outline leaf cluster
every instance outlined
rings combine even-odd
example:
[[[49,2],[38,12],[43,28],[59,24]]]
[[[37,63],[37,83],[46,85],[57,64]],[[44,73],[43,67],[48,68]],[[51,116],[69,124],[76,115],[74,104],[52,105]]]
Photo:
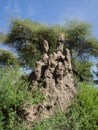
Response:
[[[14,65],[19,64],[20,61],[19,60],[18,56],[14,53],[8,50],[4,49],[0,49],[0,66],[9,65]]]
[[[7,43],[15,47],[20,53],[19,52],[21,59],[25,62],[23,63],[29,65],[27,66],[32,66],[35,62],[40,56],[42,53],[42,43],[44,39],[48,41],[49,43],[50,48],[49,52],[52,52],[56,47],[57,41],[57,37],[60,32],[65,32],[65,28],[59,25],[54,26],[50,26],[45,24],[43,24],[36,22],[31,21],[28,19],[23,20],[19,19],[14,19],[11,24],[10,26],[10,30],[8,34],[8,36],[6,42]]]
[[[4,130],[2,129],[8,130],[8,129],[12,130],[19,129],[23,127],[24,129],[24,126],[21,127],[21,123],[24,124],[25,120],[25,114],[24,107],[28,106],[26,105],[32,103],[37,103],[43,100],[44,100],[44,98],[42,94],[38,88],[34,89],[33,88],[30,92],[28,89],[28,87],[29,83],[24,80],[21,79],[21,77],[23,74],[23,73],[20,69],[20,68],[16,66],[12,67],[5,66],[0,68],[0,129]]]

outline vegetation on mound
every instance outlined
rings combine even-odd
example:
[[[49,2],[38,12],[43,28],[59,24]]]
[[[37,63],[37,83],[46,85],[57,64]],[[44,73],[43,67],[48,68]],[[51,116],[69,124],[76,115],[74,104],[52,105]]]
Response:
[[[63,113],[64,112],[58,112],[57,115],[51,116],[50,118],[42,120],[39,121],[34,124],[34,128],[31,129],[34,130],[66,130],[98,130],[98,88],[96,88],[96,87],[85,82],[78,84],[79,88],[79,92],[69,108],[68,108],[67,112]]]

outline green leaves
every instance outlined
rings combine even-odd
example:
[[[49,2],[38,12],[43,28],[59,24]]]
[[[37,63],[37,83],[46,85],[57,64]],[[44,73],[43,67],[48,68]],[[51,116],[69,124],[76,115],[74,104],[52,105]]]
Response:
[[[71,51],[76,51],[78,57],[83,55],[85,56],[89,54],[93,55],[93,54],[97,52],[96,50],[98,45],[98,40],[94,37],[92,35],[92,29],[91,25],[85,22],[77,20],[77,19],[69,21],[66,22],[65,25],[58,25],[58,24],[51,26],[44,24],[39,23],[37,22],[31,21],[28,19],[20,20],[22,19],[14,19],[11,24],[6,43],[10,43],[11,45],[15,47],[26,56],[26,52],[28,49],[29,54],[27,57],[30,55],[34,56],[32,57],[34,58],[37,53],[42,51],[40,46],[43,40],[44,39],[48,40],[50,47],[50,52],[54,50],[56,47],[57,41],[57,37],[60,32],[64,33],[65,37],[69,42],[64,45],[69,48]],[[39,51],[35,52],[33,50],[34,47]],[[73,53],[75,52],[71,52]]]
[[[24,111],[23,105],[24,106],[26,107],[28,103],[34,104],[40,102],[44,100],[44,96],[43,95],[40,91],[40,89],[39,87],[33,88],[29,91],[28,88],[29,83],[24,80],[22,80],[21,75],[22,77],[23,73],[20,68],[16,66],[12,67],[5,66],[0,68],[0,128],[8,130],[9,129],[14,130],[16,128],[16,130],[19,129],[21,129],[16,126],[19,125],[18,127],[22,126],[19,124],[25,120],[21,119],[21,115],[23,118],[24,114],[24,113],[21,112]],[[24,124],[21,128],[22,129],[26,130],[26,128],[24,128]]]
[[[15,65],[19,63],[19,59],[18,56],[15,56],[17,55],[12,52],[8,50],[4,49],[0,49],[0,64],[1,66],[6,65]]]
[[[77,75],[77,79],[79,79],[81,81],[85,80],[90,82],[91,80],[92,82],[93,75],[92,77],[91,68],[93,64],[91,61],[85,60],[80,61],[82,60],[78,60],[74,59],[73,62],[73,72],[74,70],[76,77]]]
[[[95,88],[92,83],[92,85],[88,85],[85,81],[84,83],[82,83],[78,86],[80,86],[79,88],[79,92],[76,99],[73,103],[71,107],[70,108],[69,113],[66,114],[68,115],[66,116],[71,117],[71,121],[69,117],[68,119],[69,124],[70,123],[73,122],[72,125],[72,130],[76,129],[79,130],[93,130],[91,129],[97,130],[98,128],[97,122],[98,120],[97,121],[98,117],[98,103],[97,105],[98,101],[98,88]]]
[[[37,121],[34,125],[33,123],[34,129],[35,130],[54,130],[52,129],[59,130],[97,130],[98,128],[98,88],[92,85],[94,84],[89,85],[87,82],[83,82],[79,84],[78,89],[79,91],[77,95],[70,106],[69,106],[68,110],[64,113],[65,112],[59,112],[53,116],[50,116],[50,118]]]
[[[0,71],[0,80],[1,78],[0,83],[0,101],[1,105],[0,106],[6,108],[10,107],[12,104],[12,106],[15,105],[15,106],[19,105],[23,102],[25,98],[24,96],[24,92],[21,91],[25,89],[24,87],[23,89],[23,83],[21,81],[17,83],[17,81],[19,78],[19,73],[17,68],[13,68],[5,67],[3,68],[1,68]],[[20,99],[18,98],[21,97]]]
[[[11,24],[11,25],[6,42],[6,43],[10,44],[16,48],[20,53],[19,54],[21,59],[24,63],[24,65],[31,67],[35,64],[36,60],[38,60],[40,57],[42,53],[42,49],[41,48],[43,40],[46,39],[49,43],[50,48],[49,52],[52,52],[56,47],[57,41],[57,37],[60,32],[64,32],[66,36],[65,29],[66,28],[62,28],[64,27],[59,25],[51,26],[47,25],[36,22],[31,21],[28,19],[20,20],[22,19],[14,19]]]
[[[98,40],[93,36],[92,35],[92,29],[91,25],[85,22],[80,21],[75,19],[75,20],[70,21],[66,24],[68,25],[64,25],[67,27],[68,38],[70,42],[69,43],[67,46],[72,52],[73,50],[76,51],[77,55],[78,58],[82,58],[81,57],[85,58],[86,57],[87,59],[87,56],[94,55],[94,53],[97,48],[98,51],[97,45],[98,47]]]

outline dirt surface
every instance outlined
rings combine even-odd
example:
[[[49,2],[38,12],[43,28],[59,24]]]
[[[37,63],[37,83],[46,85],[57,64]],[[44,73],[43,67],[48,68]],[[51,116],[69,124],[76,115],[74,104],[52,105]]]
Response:
[[[25,110],[29,113],[27,116],[27,120],[30,121],[35,121],[35,120],[49,117],[49,116],[54,114],[59,110],[65,111],[68,106],[69,106],[70,102],[73,98],[76,93],[76,88],[74,82],[72,67],[71,62],[71,58],[70,53],[68,49],[64,49],[64,43],[63,45],[64,39],[63,37],[61,40],[59,35],[58,45],[57,48],[53,53],[48,55],[48,48],[49,50],[48,42],[45,40],[44,39],[43,45],[43,49],[44,51],[42,56],[40,60],[38,62],[37,60],[35,72],[33,72],[30,74],[30,78],[32,83],[32,87],[36,87],[40,80],[41,79],[43,79],[43,85],[40,89],[40,90],[43,94],[45,98],[45,100],[41,103],[39,103],[35,105],[29,104],[27,108]]]

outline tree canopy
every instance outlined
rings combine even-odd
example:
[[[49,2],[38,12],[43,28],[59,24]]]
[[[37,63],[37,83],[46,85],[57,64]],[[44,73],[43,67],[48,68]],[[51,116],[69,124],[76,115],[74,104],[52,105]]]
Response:
[[[69,41],[68,46],[69,49],[73,51],[72,54],[73,52],[73,56],[75,56],[79,58],[81,58],[81,60],[85,58],[89,58],[87,57],[93,55],[93,56],[98,55],[98,51],[97,53],[98,47],[98,41],[92,34],[92,26],[88,23],[81,21],[79,21],[75,19],[76,20],[71,21],[70,20],[66,26],[68,35],[68,37]]]
[[[0,66],[11,65],[15,65],[19,63],[19,59],[17,55],[10,51],[5,49],[0,49]]]
[[[78,68],[78,65],[80,67],[81,62],[83,65],[80,71],[84,78],[86,72],[84,73],[82,73],[84,71],[83,67],[88,66],[87,71],[89,71],[89,76],[91,75],[90,71],[91,65],[90,60],[88,63],[90,56],[98,57],[98,40],[92,34],[92,26],[88,23],[81,21],[77,20],[67,21],[65,24],[61,25],[58,24],[54,25],[41,24],[41,23],[29,20],[30,19],[23,19],[25,20],[19,19],[13,19],[10,25],[10,29],[8,35],[7,34],[7,39],[5,42],[10,45],[15,47],[19,52],[19,55],[24,65],[25,66],[34,67],[34,65],[37,59],[41,57],[42,51],[41,46],[44,39],[48,41],[50,49],[49,52],[51,52],[56,48],[57,44],[57,37],[59,33],[63,33],[65,36],[65,47],[69,48],[71,53],[72,58],[76,69]],[[77,65],[74,61],[77,60]]]
[[[6,43],[10,43],[10,45],[14,46],[20,53],[22,59],[24,59],[24,61],[26,64],[27,65],[32,66],[35,62],[40,56],[42,52],[41,47],[41,45],[44,39],[45,39],[49,42],[50,50],[49,50],[50,52],[54,50],[56,48],[57,40],[57,36],[59,32],[64,32],[64,34],[66,34],[65,31],[64,27],[59,26],[59,25],[54,26],[44,25],[46,24],[41,24],[37,22],[33,22],[27,19],[24,20],[16,19],[12,21],[10,29]]]

